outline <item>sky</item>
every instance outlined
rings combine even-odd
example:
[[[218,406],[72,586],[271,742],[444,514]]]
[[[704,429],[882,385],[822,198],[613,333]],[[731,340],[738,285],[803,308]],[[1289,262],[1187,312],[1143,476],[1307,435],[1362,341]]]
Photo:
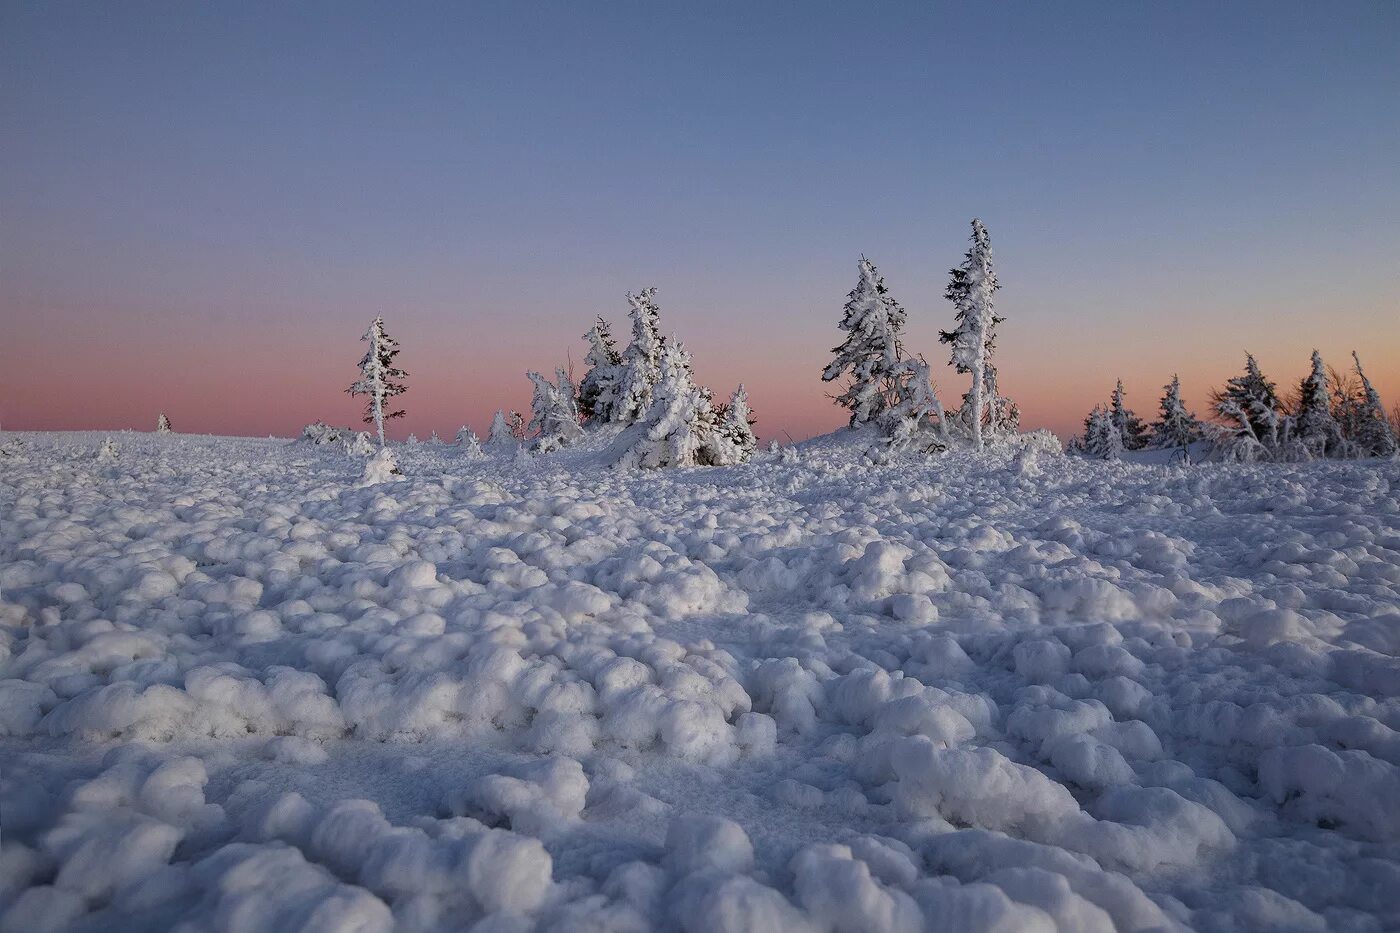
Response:
[[[495,408],[529,409],[528,369],[582,368],[583,334],[599,314],[626,335],[626,292],[655,284],[663,326],[693,352],[697,377],[722,398],[744,381],[764,439],[812,436],[845,423],[820,379],[861,254],[871,257],[908,313],[907,348],[929,358],[946,404],[966,390],[936,338],[952,317],[942,289],[977,216],[989,226],[1000,280],[1000,385],[1021,405],[1024,425],[1070,433],[1121,376],[1132,407],[1149,416],[1174,371],[1196,408],[1253,353],[1280,386],[1297,382],[1314,347],[1340,366],[1356,348],[1387,404],[1400,402],[1400,3],[696,3],[0,2],[0,428],[150,430],[163,410],[179,431],[290,436],[311,420],[352,423],[362,403],[347,396],[369,320],[382,313],[411,377],[394,436],[486,428]]]

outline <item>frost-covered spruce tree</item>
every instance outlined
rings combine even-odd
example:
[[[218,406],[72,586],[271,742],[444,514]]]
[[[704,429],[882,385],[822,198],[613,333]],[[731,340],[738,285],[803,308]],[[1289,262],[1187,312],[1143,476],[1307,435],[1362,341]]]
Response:
[[[715,419],[709,392],[694,383],[690,355],[673,336],[664,342],[659,361],[659,378],[653,388],[651,405],[630,436],[624,435],[622,439],[626,446],[616,461],[616,466],[650,468],[712,464],[715,457],[713,437]]]
[[[534,449],[542,453],[552,451],[572,444],[582,433],[571,395],[566,398],[565,389],[549,380],[537,372],[531,371],[526,374],[534,386],[531,411],[532,415],[527,430],[535,432]],[[561,370],[557,376],[571,393],[572,385]]]
[[[1179,377],[1174,374],[1171,382],[1164,387],[1164,394],[1160,403],[1160,417],[1151,427],[1150,446],[1159,449],[1179,449],[1185,452],[1192,443],[1200,439],[1202,432],[1202,426],[1194,414],[1188,411],[1181,397]]]
[[[1358,412],[1355,441],[1364,456],[1394,456],[1397,452],[1397,441],[1378,393],[1364,372],[1357,353],[1353,351],[1355,371],[1361,383],[1363,394],[1363,400]]]
[[[1264,377],[1254,357],[1247,353],[1245,372],[1228,380],[1226,386],[1213,392],[1212,399],[1217,415],[1237,428],[1239,434],[1250,438],[1269,449],[1276,448],[1280,442],[1283,425],[1282,406],[1277,396],[1275,385]]]
[[[1084,451],[1088,456],[1103,459],[1117,459],[1123,451],[1122,436],[1114,422],[1110,411],[1101,405],[1096,405],[1086,421],[1086,428],[1084,442]]]
[[[951,345],[951,362],[959,373],[969,373],[972,378],[967,410],[967,421],[974,447],[983,448],[983,423],[986,399],[986,363],[994,347],[995,327],[1001,320],[994,312],[994,295],[999,286],[992,262],[992,253],[989,236],[985,227],[977,218],[972,223],[971,245],[961,266],[952,270],[944,296],[953,303],[956,310],[954,330],[940,332],[940,341]]]
[[[612,409],[612,420],[628,423],[637,421],[649,412],[652,400],[652,391],[659,378],[659,362],[663,343],[659,331],[659,310],[655,301],[656,287],[647,287],[635,295],[627,293],[632,324],[632,340],[622,355],[622,368]]]
[[[756,448],[757,441],[751,427],[754,423],[745,388],[742,382],[732,395],[729,402],[719,409],[712,446],[715,452],[714,459],[717,464],[736,464],[749,462]]]
[[[1332,412],[1332,400],[1326,367],[1318,351],[1312,350],[1310,374],[1302,380],[1299,389],[1298,403],[1294,418],[1294,437],[1314,456],[1335,456],[1340,453],[1344,443],[1341,429]]]
[[[375,452],[374,446],[367,432],[357,432],[351,437],[346,437],[343,442],[346,453],[350,456],[360,458],[372,456]]]
[[[1111,400],[1110,417],[1121,438],[1123,449],[1131,451],[1141,449],[1146,446],[1148,436],[1146,427],[1138,416],[1125,405],[1125,390],[1121,379],[1118,379]]]
[[[850,411],[850,425],[854,427],[870,422],[895,403],[895,374],[903,358],[902,333],[907,314],[889,292],[875,265],[862,255],[858,265],[859,277],[856,287],[849,293],[839,327],[848,334],[841,344],[833,349],[834,357],[822,372],[822,380],[829,382],[848,375],[849,381],[845,391],[835,397],[835,402]]]
[[[564,404],[575,425],[579,425],[581,421],[577,399],[578,392],[577,387],[564,367],[557,367],[556,372],[556,385],[559,390]]]
[[[902,361],[896,376],[896,403],[880,414],[879,422],[884,438],[883,444],[873,447],[867,453],[873,460],[882,460],[884,454],[914,451],[928,452],[945,448],[948,442],[948,432],[945,414],[932,381],[929,364],[922,357]]]
[[[362,338],[371,345],[360,363],[360,378],[345,391],[352,395],[368,395],[364,423],[374,423],[381,448],[385,444],[384,421],[404,416],[404,410],[385,411],[388,401],[405,392],[407,388],[401,381],[408,374],[394,365],[394,358],[399,352],[398,343],[385,332],[382,317],[376,317]]]
[[[512,429],[507,420],[504,410],[497,410],[493,416],[486,443],[486,448],[494,452],[500,452],[514,450],[517,445],[517,440]]]
[[[618,403],[618,392],[623,373],[622,356],[617,350],[610,331],[610,325],[600,316],[593,326],[583,337],[589,344],[589,350],[584,359],[589,369],[580,383],[578,391],[578,405],[581,417],[589,424],[605,424],[615,420],[614,411]]]
[[[158,417],[156,429],[156,433],[172,433],[172,429],[171,424],[165,413],[161,412]]]

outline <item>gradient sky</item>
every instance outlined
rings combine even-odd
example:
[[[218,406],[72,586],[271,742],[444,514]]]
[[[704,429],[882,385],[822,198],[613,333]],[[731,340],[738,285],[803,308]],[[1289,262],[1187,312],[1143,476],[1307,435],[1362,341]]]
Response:
[[[1001,279],[999,369],[1027,424],[1069,432],[1121,374],[1138,412],[1148,414],[1174,370],[1196,406],[1253,351],[1280,385],[1303,375],[1313,346],[1338,365],[1356,347],[1387,403],[1400,401],[1400,4],[1396,3],[551,3],[0,3],[0,425],[8,429],[151,428],[160,409],[183,431],[289,435],[314,418],[347,424],[360,406],[341,391],[353,378],[366,322],[380,312],[400,342],[411,388],[395,436],[485,428],[495,407],[528,407],[527,367],[548,371],[586,348],[578,338],[600,313],[626,333],[624,291],[655,283],[664,326],[692,348],[698,376],[722,396],[745,380],[765,437],[804,437],[844,423],[819,380],[860,254],[871,256],[909,313],[908,348],[943,362],[935,332],[951,318],[941,289],[977,215],[990,227]],[[956,403],[967,379],[938,369],[944,402]]]

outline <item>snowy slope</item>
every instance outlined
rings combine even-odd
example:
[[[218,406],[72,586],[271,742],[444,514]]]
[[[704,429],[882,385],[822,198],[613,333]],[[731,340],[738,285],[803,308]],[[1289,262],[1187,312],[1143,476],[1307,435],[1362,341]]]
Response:
[[[0,922],[3,930],[218,929],[514,929],[1109,930],[1397,929],[1400,912],[1400,462],[1170,466],[966,453],[873,468],[858,458],[867,440],[844,432],[804,445],[797,462],[638,473],[597,469],[601,446],[520,463],[507,456],[468,462],[452,446],[395,447],[404,480],[360,488],[363,464],[334,449],[284,441],[117,434],[115,459],[97,458],[103,434],[4,435],[0,464]]]

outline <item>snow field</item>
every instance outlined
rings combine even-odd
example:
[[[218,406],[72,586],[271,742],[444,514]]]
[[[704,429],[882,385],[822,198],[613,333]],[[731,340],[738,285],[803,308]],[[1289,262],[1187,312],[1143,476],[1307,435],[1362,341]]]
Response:
[[[280,441],[118,434],[104,455],[102,435],[18,435],[0,470],[0,929],[477,930],[1137,930],[1388,929],[1400,922],[1400,464],[1390,461],[1180,467],[1058,458],[1048,449],[864,463],[870,436],[840,433],[740,467],[640,472],[598,469],[588,448],[535,458],[469,458],[437,443],[393,448],[402,476],[338,450]]]

